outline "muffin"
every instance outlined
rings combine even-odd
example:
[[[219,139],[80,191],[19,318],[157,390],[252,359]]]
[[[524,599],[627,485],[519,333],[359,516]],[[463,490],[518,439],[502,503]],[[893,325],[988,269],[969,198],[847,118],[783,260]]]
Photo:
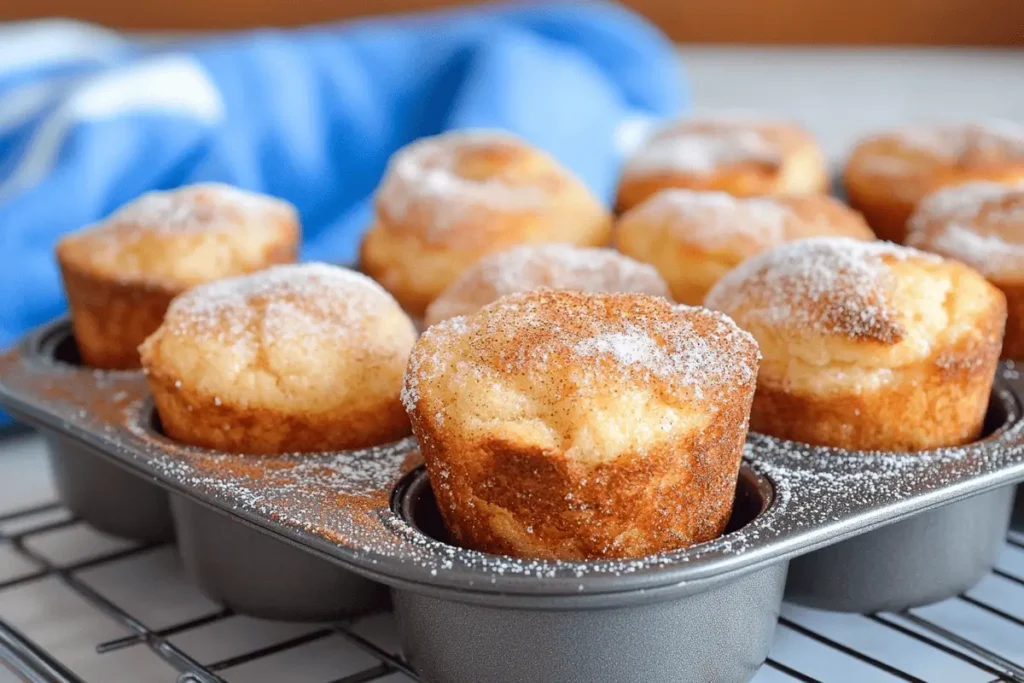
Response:
[[[84,363],[99,369],[127,369],[140,367],[137,346],[159,326],[168,304],[175,296],[196,284],[260,270],[274,264],[294,261],[301,236],[296,209],[285,201],[219,184],[199,184],[171,191],[149,192],[132,201],[100,223],[63,238],[55,248],[69,304],[74,334]]]
[[[375,197],[376,218],[363,240],[360,255],[362,269],[389,290],[410,314],[419,317],[438,295],[481,257],[523,243],[558,242],[597,247],[608,243],[611,226],[610,214],[583,185],[551,157],[509,134],[489,131],[470,131],[445,134],[419,140],[398,151],[391,161]]]
[[[400,401],[403,374],[416,334],[412,322],[388,293],[367,277],[347,269],[321,264],[276,266],[262,272],[198,286],[174,299],[159,329],[140,346],[141,359],[162,427],[168,436],[183,443],[235,453],[269,454],[355,449],[397,440],[408,433],[409,425]]]
[[[550,244],[521,246],[484,257],[445,290],[427,309],[424,321],[428,326],[454,316],[471,314],[487,304],[509,294],[544,289],[615,293],[644,293],[665,297],[669,296],[668,286],[654,268],[609,249]]]
[[[715,282],[738,264],[757,254],[786,242],[813,236],[844,236],[870,241],[875,237],[860,215],[836,200],[824,195],[781,195],[759,198],[737,198],[725,193],[667,189],[659,192],[624,214],[616,225],[613,242],[620,251],[638,260],[653,264],[668,282],[676,301],[698,306]]]
[[[954,123],[922,125],[878,133],[863,140],[855,147],[844,169],[844,184],[850,203],[864,214],[869,224],[882,239],[903,242],[906,232],[906,222],[918,202],[925,196],[941,188],[973,181],[990,181],[1002,183],[1015,183],[1024,179],[1024,126],[1004,121],[984,123]]]
[[[786,193],[817,193],[827,191],[830,182],[824,156],[813,136],[795,123],[719,118],[685,120],[670,125],[655,133],[625,164],[619,186],[616,207],[619,212],[629,210],[663,189],[672,188],[725,192],[738,196]]]
[[[1024,360],[1024,182],[1013,185],[980,182],[946,188],[926,197],[919,204],[908,223],[907,244],[958,260],[978,271],[1003,292],[1007,301],[1008,317],[1002,351],[1003,359]]]
[[[809,444],[861,450],[914,451],[975,441],[981,431],[1001,345],[1006,315],[1005,297],[978,273],[958,262],[888,243],[855,241],[847,238],[814,238],[781,246],[746,261],[718,282],[709,293],[705,304],[730,316],[757,339],[763,355],[751,420],[751,430]]]
[[[720,535],[730,517],[758,365],[756,342],[723,315],[641,294],[602,294],[543,290],[507,296],[468,316],[453,317],[428,329],[413,348],[402,394],[445,522],[456,544],[486,552],[531,558],[582,559],[636,557],[685,547]]]

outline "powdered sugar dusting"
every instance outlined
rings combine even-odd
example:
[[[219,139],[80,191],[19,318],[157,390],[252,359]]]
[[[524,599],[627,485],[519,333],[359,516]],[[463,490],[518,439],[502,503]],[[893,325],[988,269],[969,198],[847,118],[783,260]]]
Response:
[[[500,160],[485,173],[472,175],[463,172],[462,164],[491,155],[501,155],[507,160],[534,153],[517,137],[501,131],[471,130],[447,133],[418,140],[398,151],[391,159],[377,194],[377,203],[391,221],[402,221],[417,212],[429,217],[427,236],[439,239],[481,209],[508,212],[540,211],[549,203],[548,193],[541,187],[509,176],[500,168]]]
[[[706,304],[710,307],[728,312],[742,309],[744,320],[772,327],[784,327],[824,334],[833,334],[896,343],[902,338],[903,333],[890,300],[896,281],[885,260],[904,260],[911,257],[933,260],[938,258],[913,249],[884,242],[868,242],[845,238],[812,238],[786,244],[748,260],[723,277],[708,294]]]
[[[668,128],[653,136],[627,163],[624,175],[639,176],[667,172],[679,172],[697,174],[709,174],[727,166],[749,162],[773,165],[781,164],[781,152],[759,127],[751,123],[735,121],[720,121],[715,123],[703,122],[685,122]]]
[[[269,196],[218,183],[202,183],[183,187],[175,190],[148,192],[130,202],[109,216],[97,229],[130,227],[134,230],[157,232],[195,232],[216,229],[230,229],[245,222],[284,217],[295,218],[295,209],[288,202]]]
[[[391,296],[373,280],[352,270],[321,263],[307,263],[295,265],[280,265],[250,275],[219,280],[193,288],[173,301],[165,317],[164,333],[188,336],[209,335],[238,344],[255,343],[257,335],[263,343],[322,339],[329,336],[353,337],[361,327],[361,321],[378,316],[383,308],[398,307]]]
[[[988,277],[1024,274],[1024,182],[1008,186],[995,183],[977,182],[943,189],[923,199],[908,223],[907,243],[961,260]]]
[[[943,163],[970,166],[989,163],[1024,162],[1024,126],[1012,121],[993,120],[988,121],[936,124],[909,126],[875,136],[871,139],[892,140],[903,152],[933,158]],[[864,157],[864,168],[880,175],[901,175],[915,171],[919,160],[885,152]]]
[[[718,248],[739,239],[750,240],[765,247],[782,243],[786,237],[786,222],[796,220],[796,216],[787,208],[767,198],[738,198],[723,192],[702,192],[674,188],[661,191],[626,214],[629,220],[639,220],[646,223],[655,221],[669,223],[677,239],[711,248]]]
[[[428,308],[426,319],[429,324],[456,315],[469,313],[488,303],[509,294],[542,288],[586,292],[636,292],[668,297],[669,291],[667,285],[654,267],[637,261],[610,249],[580,247],[563,244],[542,244],[521,246],[485,257],[467,271]]]
[[[420,383],[431,382],[454,366],[469,374],[485,366],[506,374],[529,377],[538,386],[550,384],[555,377],[573,374],[574,392],[603,391],[616,377],[630,381],[655,381],[673,391],[714,403],[724,398],[720,388],[750,383],[756,375],[758,355],[756,341],[725,315],[700,308],[678,305],[654,297],[626,294],[590,294],[544,290],[507,296],[487,306],[474,316],[453,318],[429,328],[414,349],[410,361],[403,398],[408,411],[417,409]]]

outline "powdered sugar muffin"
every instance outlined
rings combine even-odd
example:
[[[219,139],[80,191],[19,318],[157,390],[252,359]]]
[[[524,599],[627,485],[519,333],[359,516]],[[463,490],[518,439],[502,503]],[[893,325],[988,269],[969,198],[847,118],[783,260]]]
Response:
[[[457,543],[481,551],[525,557],[576,559],[643,556],[708,540],[721,534],[730,516],[758,365],[757,344],[726,317],[704,309],[674,305],[664,299],[640,294],[601,294],[544,290],[506,296],[471,315],[451,318],[428,329],[413,348],[402,394],[445,522]]]
[[[412,315],[421,316],[429,303],[470,266],[485,255],[524,243],[561,242],[593,247],[607,244],[611,226],[610,214],[583,185],[551,157],[510,134],[491,131],[463,131],[419,140],[398,151],[391,161],[376,195],[376,217],[361,246],[361,268],[384,285]]]
[[[982,182],[946,188],[926,197],[918,206],[908,223],[907,244],[959,260],[977,270],[1002,291],[1007,298],[1008,318],[1002,356],[1009,359],[1024,359],[1024,182],[1013,185]]]
[[[854,149],[844,171],[844,184],[851,204],[863,213],[874,230],[882,239],[903,242],[906,232],[906,222],[918,202],[925,196],[943,187],[983,180],[1004,183],[1014,183],[1024,180],[1024,126],[1006,121],[951,123],[912,126],[879,133],[862,140]]]
[[[737,198],[726,193],[669,189],[661,191],[624,214],[616,225],[613,242],[620,251],[641,261],[653,264],[668,282],[676,301],[693,305],[700,305],[708,291],[722,276],[744,260],[782,243],[812,236],[834,235],[870,240],[875,237],[860,216],[837,200],[823,195],[781,195],[757,198]]]
[[[980,434],[1002,340],[1006,311],[1004,296],[980,275],[961,263],[896,245],[839,238],[816,238],[787,244],[750,259],[720,280],[707,296],[707,306],[725,312],[758,340],[763,356],[751,420],[752,430],[805,443],[853,449],[912,451],[971,442]]]
[[[661,190],[672,187],[710,191],[721,191],[740,196],[786,193],[819,193],[828,190],[829,179],[824,156],[812,135],[795,123],[725,118],[681,120],[658,131],[626,162],[618,191],[617,210],[621,212],[634,207]]]
[[[369,278],[350,270],[322,264],[276,266],[262,272],[198,286],[173,300],[160,327],[140,348],[142,362],[162,425],[168,436],[188,444],[237,453],[276,453],[354,449],[392,441],[407,435],[409,426],[399,399],[405,365],[416,336],[412,322],[389,294]]]
[[[550,244],[521,246],[483,258],[446,289],[428,308],[424,320],[428,326],[451,317],[470,314],[487,304],[509,294],[540,289],[565,290],[587,292],[621,292],[644,293],[665,297],[669,296],[668,286],[654,268],[609,249]]]
[[[137,346],[159,326],[170,299],[191,286],[216,279],[248,273],[279,263],[294,262],[301,234],[296,209],[285,201],[219,184],[199,184],[174,190],[147,193],[132,201],[100,223],[63,238],[56,248],[70,307],[74,332],[84,363],[97,368],[121,369],[139,367]]]

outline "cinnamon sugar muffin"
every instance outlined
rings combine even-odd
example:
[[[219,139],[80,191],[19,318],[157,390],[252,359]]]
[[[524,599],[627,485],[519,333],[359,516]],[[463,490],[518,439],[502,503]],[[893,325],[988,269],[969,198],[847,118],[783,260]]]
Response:
[[[196,284],[259,270],[274,264],[295,261],[300,235],[298,217],[294,207],[285,201],[219,184],[198,184],[171,191],[150,192],[125,205],[102,222],[61,239],[56,250],[67,294],[75,337],[84,362],[95,368],[124,369],[139,367],[137,346],[158,327],[171,298]]]
[[[725,316],[704,309],[674,305],[664,299],[640,294],[600,294],[544,290],[507,296],[469,316],[451,318],[428,329],[413,348],[402,394],[445,522],[457,544],[487,552],[537,558],[582,559],[643,556],[713,539],[722,532],[730,516],[758,365],[757,345]]]
[[[451,285],[428,307],[424,321],[428,326],[451,317],[470,314],[487,304],[509,294],[542,289],[599,292],[645,293],[665,297],[669,296],[668,286],[654,268],[609,249],[550,244],[521,246],[485,257],[471,267]]]
[[[416,335],[412,322],[389,294],[367,277],[347,269],[321,264],[277,266],[248,276],[227,279],[195,287],[172,301],[161,327],[140,346],[141,359],[162,425],[168,436],[185,443],[229,452],[270,454],[355,449],[397,440],[408,433],[409,426],[400,401],[403,372]]]
[[[561,242],[596,247],[608,243],[611,224],[610,214],[578,180],[548,155],[509,134],[492,131],[464,131],[420,139],[395,153],[376,194],[376,219],[362,241],[361,268],[387,288],[412,315],[421,316],[429,304],[468,267],[484,256],[523,243]]]
[[[721,191],[740,196],[786,193],[818,193],[828,191],[829,178],[823,153],[810,133],[795,123],[724,118],[684,120],[668,126],[655,133],[625,165],[620,182],[616,207],[619,212],[627,211],[666,187],[710,191]]]
[[[1013,185],[981,182],[946,188],[926,197],[918,206],[908,223],[907,244],[958,260],[977,270],[1002,291],[1007,298],[1008,318],[1002,353],[1004,359],[1024,360],[1024,182]]]
[[[744,260],[782,243],[813,236],[843,236],[872,241],[874,235],[860,216],[837,200],[823,195],[780,195],[756,198],[737,198],[725,193],[667,189],[659,192],[624,214],[616,225],[613,242],[620,251],[641,261],[653,264],[668,282],[675,300],[692,305],[700,305],[709,289],[725,274]]]
[[[763,356],[751,420],[752,430],[811,444],[853,449],[911,451],[968,443],[980,435],[1001,344],[1006,314],[1005,297],[977,273],[961,263],[888,243],[856,241],[842,238],[815,238],[787,244],[748,260],[717,283],[706,299],[707,306],[725,312],[758,340]]]
[[[953,123],[912,126],[879,133],[862,140],[854,149],[844,171],[844,184],[850,203],[864,214],[869,224],[882,239],[903,242],[906,232],[906,222],[918,202],[925,196],[943,187],[983,180],[1004,183],[1013,183],[1024,180],[1024,126],[1006,121]]]

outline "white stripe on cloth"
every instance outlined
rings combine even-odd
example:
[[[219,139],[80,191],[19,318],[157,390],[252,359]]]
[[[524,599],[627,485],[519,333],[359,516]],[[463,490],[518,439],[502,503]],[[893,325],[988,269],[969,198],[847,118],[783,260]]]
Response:
[[[0,97],[0,135],[30,121],[37,116],[48,106],[55,103],[63,93],[67,92],[77,83],[87,78],[88,74],[80,74],[76,76],[61,75],[32,82],[10,89]]]
[[[113,118],[129,113],[144,112],[158,113],[169,117],[190,118],[202,123],[212,124],[224,118],[224,104],[217,89],[203,68],[192,57],[171,54],[148,59],[123,69],[105,72],[86,81],[40,124],[21,159],[5,179],[0,179],[0,202],[39,182],[50,172],[71,130],[80,123]]]
[[[23,71],[79,62],[93,63],[107,61],[125,49],[129,42],[113,31],[87,23],[67,20],[41,20],[7,24],[0,27],[0,77],[9,72]]]

